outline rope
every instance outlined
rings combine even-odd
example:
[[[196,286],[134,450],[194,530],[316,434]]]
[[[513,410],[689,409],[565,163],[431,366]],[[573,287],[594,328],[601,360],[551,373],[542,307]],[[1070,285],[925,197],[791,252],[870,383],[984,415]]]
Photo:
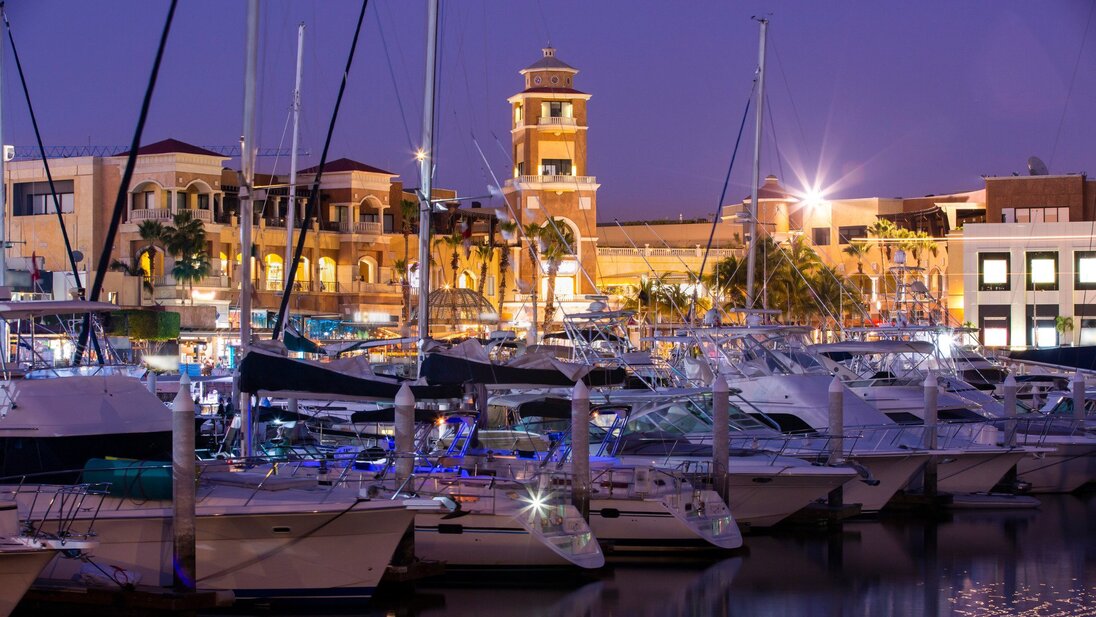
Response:
[[[98,301],[109,262],[118,228],[121,222],[122,215],[126,208],[126,201],[128,190],[133,174],[139,147],[167,41],[171,28],[178,0],[171,0],[168,13],[161,36],[149,81],[142,104],[126,164],[116,198],[114,207],[97,266],[94,280],[88,298],[93,302]],[[89,336],[92,335],[100,365],[104,362],[97,341],[91,331],[91,313],[85,315],[83,325],[73,358],[74,365],[79,365]],[[27,94],[29,106],[29,92]],[[9,37],[11,33],[9,25]],[[66,234],[66,246],[68,242]],[[75,271],[75,261],[73,267]]]
[[[304,248],[308,230],[315,215],[320,194],[319,187],[328,155],[335,127],[356,49],[369,0],[363,0],[354,35],[346,63],[317,171],[296,245],[292,262],[288,266],[286,281],[294,281]],[[277,318],[272,333],[271,340],[278,340],[281,335],[293,285],[286,284],[283,291]]]

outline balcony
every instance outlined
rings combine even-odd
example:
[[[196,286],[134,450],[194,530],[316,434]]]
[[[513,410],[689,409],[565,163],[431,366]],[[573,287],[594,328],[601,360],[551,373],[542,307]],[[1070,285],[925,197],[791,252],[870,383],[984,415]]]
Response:
[[[702,258],[704,254],[704,248],[700,247],[692,248],[640,247],[636,248],[628,247],[604,247],[598,246],[597,255],[603,257],[645,257]],[[721,259],[742,254],[742,249],[734,249],[718,248],[709,250],[708,255],[710,259]]]
[[[173,212],[165,208],[154,208],[152,209],[135,209],[130,212],[129,218],[129,222],[134,223],[138,223],[146,221],[150,221],[171,222],[173,218]]]
[[[369,221],[359,221],[355,222],[347,221],[340,222],[340,230],[344,233],[349,233],[371,235],[381,235],[383,232],[383,224],[379,222]]]
[[[595,176],[555,175],[522,175],[506,181],[506,187],[521,190],[534,190],[538,189],[560,191],[595,190],[599,187]]]
[[[166,208],[150,208],[148,209],[135,209],[130,212],[128,222],[133,223],[140,223],[146,221],[158,221],[164,223],[171,223],[176,212],[175,210]],[[213,212],[208,209],[190,209],[193,218],[207,224],[213,223]]]
[[[579,127],[574,117],[540,117],[538,120],[538,129],[549,131],[559,134],[566,132],[568,133],[577,131]]]

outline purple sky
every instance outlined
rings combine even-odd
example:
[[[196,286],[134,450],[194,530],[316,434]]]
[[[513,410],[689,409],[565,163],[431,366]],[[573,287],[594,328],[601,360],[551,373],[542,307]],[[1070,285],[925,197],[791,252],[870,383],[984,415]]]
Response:
[[[537,60],[548,37],[562,59],[580,69],[575,86],[594,95],[590,103],[590,172],[600,179],[599,219],[707,215],[714,211],[756,64],[758,28],[750,16],[771,12],[766,133],[761,173],[778,173],[791,189],[818,183],[829,197],[913,196],[981,188],[980,174],[1026,173],[1027,156],[1040,155],[1053,173],[1089,171],[1096,128],[1096,46],[1091,1],[922,1],[914,3],[785,1],[777,2],[633,2],[443,0],[437,184],[471,195],[484,193],[490,177],[475,149],[474,136],[500,178],[510,169],[508,96],[520,90],[519,69]],[[95,2],[42,0],[7,3],[46,144],[129,144],[168,2],[164,0]],[[425,1],[372,1],[329,158],[346,156],[400,173],[407,186],[418,185],[412,154],[420,136]],[[240,0],[181,1],[143,142],[173,137],[199,145],[234,145],[241,134],[244,2]],[[349,1],[263,0],[259,145],[288,147],[287,121],[298,21],[307,22],[301,143],[313,153],[301,165],[317,163],[359,5]],[[33,134],[6,41],[3,142],[31,146]],[[752,130],[748,130],[736,163],[728,202],[748,193]],[[288,159],[279,159],[274,172],[288,173]],[[275,159],[261,159],[260,168],[271,171]]]

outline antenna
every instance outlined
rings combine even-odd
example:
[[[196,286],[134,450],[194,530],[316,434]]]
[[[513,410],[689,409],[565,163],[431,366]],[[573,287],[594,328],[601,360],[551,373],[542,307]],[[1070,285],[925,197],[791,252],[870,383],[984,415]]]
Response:
[[[1045,163],[1037,156],[1028,157],[1027,164],[1030,176],[1045,176],[1050,174]]]

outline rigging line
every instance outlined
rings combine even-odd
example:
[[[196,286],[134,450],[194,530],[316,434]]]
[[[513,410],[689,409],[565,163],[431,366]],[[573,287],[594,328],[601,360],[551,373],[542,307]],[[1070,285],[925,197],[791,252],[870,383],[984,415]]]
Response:
[[[441,87],[444,77],[444,50],[446,34],[446,24],[449,18],[449,12],[446,10],[450,3],[439,2],[438,11],[437,43],[435,47],[435,62],[434,87],[435,112],[432,117],[431,148],[429,153],[431,187],[436,186],[437,176],[437,165],[442,137],[440,130],[440,119],[443,114],[442,110],[448,99],[443,99],[443,91]],[[430,195],[426,199],[430,201]]]
[[[793,115],[800,133],[801,143],[805,150],[808,143],[806,139],[805,132],[802,121],[788,82],[787,76],[784,70],[782,61],[780,58],[778,49],[775,44],[774,37],[770,34],[768,37],[769,43],[769,47],[773,50],[777,66],[782,78],[793,111]]]
[[[386,60],[386,62],[397,104],[410,151],[415,151],[414,142],[411,136],[406,114],[389,49],[380,15],[379,8],[373,12],[377,24]]]
[[[330,147],[335,127],[361,31],[369,0],[362,0],[362,5],[344,70],[321,156],[303,221],[297,240],[292,263],[288,265],[287,281],[295,281],[298,267],[304,248],[308,229],[311,225],[316,213],[316,206],[320,193],[320,184]],[[293,286],[287,284],[283,291],[278,314],[272,333],[272,340],[279,340],[284,322]]]
[[[71,242],[68,234],[54,181],[44,147],[30,94],[14,39],[13,33],[6,12],[3,12],[3,20],[6,27],[13,54],[32,124],[51,194],[57,220],[59,224],[70,265],[77,287],[80,291],[80,297],[84,298],[84,286],[81,281]],[[3,7],[3,3],[0,3],[0,11]]]
[[[783,167],[783,156],[780,150],[779,142],[777,138],[771,103],[771,99],[767,97],[765,102],[768,118],[770,125],[770,137],[773,147],[779,173],[779,177],[782,182],[787,182]]]
[[[1060,117],[1050,158],[1050,163],[1053,164],[1067,111],[1069,103],[1076,81],[1076,77],[1087,39],[1091,24],[1093,12],[1096,8],[1096,2],[1090,2],[1090,7],[1088,15],[1085,22],[1085,28],[1071,75],[1070,83],[1067,92]]]
[[[22,88],[25,98],[52,198],[56,215],[58,221],[74,280],[81,299],[85,298],[85,284],[81,283],[79,272],[64,219],[56,188],[44,147],[33,106],[31,101],[30,94],[14,39],[13,32],[4,7],[4,3],[0,1],[0,14],[6,27]],[[102,351],[97,337],[92,333],[91,338],[98,361],[102,365],[104,360]]]
[[[663,245],[667,249],[671,250],[671,254],[675,257],[686,271],[686,273],[692,277],[694,283],[699,283],[700,281],[699,277],[695,273],[680,256],[672,253],[673,248],[667,242],[648,222],[644,221],[643,224]]]
[[[723,207],[726,197],[734,164],[741,141],[751,102],[753,98],[754,91],[752,88],[749,96],[748,96],[740,126],[721,192],[708,240],[698,273],[698,278],[703,277],[705,268],[712,246],[716,230],[722,214]],[[694,290],[693,304],[696,302],[696,294]]]
[[[624,236],[641,257],[644,262],[648,267],[651,273],[655,275],[655,279],[660,281],[660,276],[647,258],[646,253],[640,250],[620,223],[618,219],[614,219],[614,223],[620,228],[624,235]],[[672,308],[676,309],[681,316],[687,318],[686,314],[676,307],[676,304],[672,298],[670,298],[670,303]]]
[[[495,172],[489,165],[480,145],[473,133],[471,138],[497,188],[501,191],[501,185]],[[538,269],[542,272],[546,270],[545,265],[538,250],[525,251],[531,256],[531,265],[535,273]],[[504,193],[503,198],[512,219],[515,223],[520,220],[513,206]],[[523,225],[517,223],[517,230],[530,248],[533,243],[527,234]],[[568,317],[567,311],[562,303],[557,301],[557,309],[563,317]],[[535,276],[532,281],[535,286],[538,282],[540,276]],[[496,143],[501,149],[501,144],[496,136],[492,133]],[[579,269],[590,278],[579,261]],[[591,282],[591,286],[597,291],[598,287]],[[505,289],[501,297],[505,298]],[[519,257],[518,262],[519,267],[521,262]],[[536,295],[536,290],[534,286],[534,295]],[[504,250],[510,247],[504,246]],[[517,281],[515,273],[515,285]],[[556,233],[560,234],[557,228]]]
[[[544,211],[547,223],[551,225],[556,235],[560,240],[568,251],[577,258],[578,256],[577,250],[578,246],[572,247],[566,240],[556,224],[555,217],[544,203],[540,205]],[[589,282],[595,293],[600,294],[599,287],[579,261],[579,269],[583,274],[584,278]],[[502,146],[496,135],[492,131],[492,135],[499,147],[510,161],[511,166],[513,166],[513,159]],[[575,240],[576,244],[581,242],[581,232]],[[589,223],[588,219],[583,222]],[[575,180],[577,190],[577,179],[576,182]]]

